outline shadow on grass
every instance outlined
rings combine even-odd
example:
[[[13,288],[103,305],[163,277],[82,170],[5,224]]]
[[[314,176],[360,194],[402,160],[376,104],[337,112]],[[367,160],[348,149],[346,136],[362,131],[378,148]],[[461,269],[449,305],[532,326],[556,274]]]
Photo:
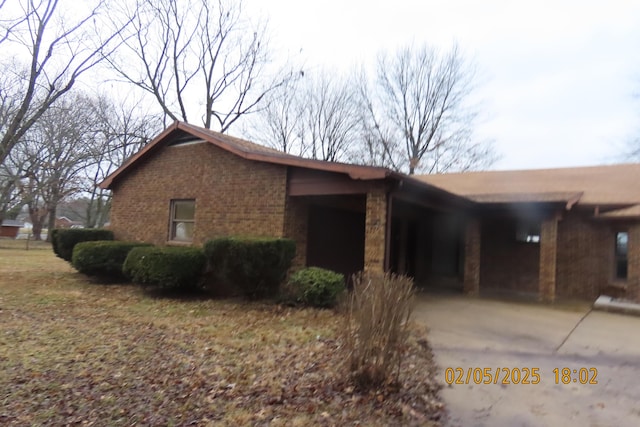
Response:
[[[145,295],[157,299],[168,299],[182,301],[200,301],[216,299],[222,299],[213,295],[205,290],[194,288],[161,288],[149,286],[139,285],[142,289]]]
[[[126,277],[122,276],[108,275],[110,276],[96,275],[88,275],[78,272],[76,273],[79,275],[90,284],[94,285],[111,286],[135,286],[135,284],[131,283]]]

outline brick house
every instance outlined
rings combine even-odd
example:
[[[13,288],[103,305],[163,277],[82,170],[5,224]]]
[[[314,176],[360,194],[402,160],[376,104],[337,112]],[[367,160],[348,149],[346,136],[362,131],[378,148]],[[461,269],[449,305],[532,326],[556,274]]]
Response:
[[[636,297],[640,278],[640,191],[635,191],[634,178],[640,174],[640,165],[555,170],[409,176],[383,168],[324,162],[288,155],[272,149],[177,121],[100,184],[113,191],[110,227],[118,239],[146,241],[162,245],[199,245],[211,238],[230,235],[289,237],[297,242],[296,266],[315,265],[349,274],[362,269],[393,271],[413,276],[419,285],[455,288],[473,294],[493,288],[534,294],[547,302],[559,297],[593,298],[605,291]]]

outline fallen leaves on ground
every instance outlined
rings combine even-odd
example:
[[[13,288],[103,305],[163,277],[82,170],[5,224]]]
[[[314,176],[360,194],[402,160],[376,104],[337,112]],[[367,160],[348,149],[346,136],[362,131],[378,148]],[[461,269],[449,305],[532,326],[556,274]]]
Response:
[[[345,425],[438,425],[444,414],[431,353],[423,330],[415,329],[402,369],[400,389],[389,387],[365,393],[355,390],[347,378],[343,362],[345,357],[339,338],[342,321],[341,315],[329,310],[293,309],[270,304],[196,298],[168,298],[152,297],[132,285],[109,285],[92,283],[46,250],[0,250],[0,425],[154,425],[258,425],[262,426]]]

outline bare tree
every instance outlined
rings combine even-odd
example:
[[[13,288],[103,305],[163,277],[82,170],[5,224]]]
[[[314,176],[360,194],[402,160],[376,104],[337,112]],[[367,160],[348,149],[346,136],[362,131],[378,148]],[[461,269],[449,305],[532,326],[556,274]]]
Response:
[[[85,169],[86,181],[84,192],[89,194],[83,220],[86,226],[91,228],[104,226],[107,221],[111,203],[111,191],[102,189],[98,186],[107,176],[150,141],[162,128],[161,116],[144,113],[144,107],[139,101],[130,103],[124,101],[116,103],[104,95],[95,101],[96,130],[95,135],[96,145],[94,146],[93,159],[91,166]]]
[[[393,127],[389,126],[385,126],[379,122],[374,104],[373,90],[367,76],[365,71],[361,70],[357,79],[357,110],[359,114],[361,135],[360,136],[360,148],[357,156],[352,159],[353,162],[368,165],[373,165],[385,167],[398,171],[400,171],[403,158],[402,157],[399,141],[394,136]]]
[[[250,138],[282,151],[315,159],[330,161],[345,161],[350,159],[350,153],[355,147],[360,136],[360,117],[358,111],[356,87],[351,78],[344,77],[325,71],[314,73],[308,73],[298,80],[292,81],[273,92],[266,106],[258,112],[246,132]]]
[[[23,202],[27,205],[33,226],[34,239],[39,240],[41,232],[45,225],[51,230],[55,225],[57,205],[64,199],[82,190],[82,172],[91,163],[95,140],[95,116],[92,106],[92,100],[84,95],[79,94],[72,97],[65,97],[46,111],[23,138],[15,148],[15,157],[21,157],[27,165],[22,187],[23,193]]]
[[[124,49],[119,59],[110,59],[111,65],[126,81],[132,83],[152,96],[169,119],[190,122],[201,119],[203,126],[226,132],[232,124],[244,115],[254,111],[265,95],[284,83],[289,75],[280,73],[277,77],[269,79],[264,76],[269,60],[269,54],[264,25],[252,25],[242,14],[242,2],[234,1],[186,0],[182,1],[146,0],[137,0],[135,12],[124,4],[121,21],[114,20],[118,28],[131,16],[135,16],[130,31],[121,35]]]
[[[434,48],[425,45],[420,47],[409,46],[399,50],[394,55],[384,54],[379,56],[375,82],[372,90],[366,89],[360,91],[365,97],[363,103],[368,119],[364,121],[368,135],[366,140],[371,144],[383,144],[373,153],[384,158],[393,166],[413,174],[419,171],[429,173],[441,172],[451,169],[464,170],[491,162],[495,158],[490,144],[473,142],[473,126],[478,113],[467,103],[474,87],[474,69],[464,59],[455,44],[448,52],[443,53]]]
[[[15,159],[10,154],[0,166],[0,210],[4,216],[13,219],[20,211],[23,205],[23,195],[22,180],[27,177],[27,168],[26,161],[22,158]]]
[[[300,143],[300,139],[303,129],[302,121],[304,112],[300,98],[301,79],[293,78],[266,96],[264,106],[245,124],[243,132],[248,138],[286,153],[297,155],[302,155],[304,150]]]
[[[9,64],[3,61],[4,71],[11,70],[11,75],[1,81],[0,98],[9,107],[0,123],[0,163],[4,161],[14,147],[41,116],[62,96],[72,88],[80,76],[93,67],[113,49],[112,42],[116,34],[123,27],[118,27],[115,32],[100,38],[96,29],[98,24],[96,20],[104,12],[106,0],[95,0],[84,14],[80,12],[86,4],[76,8],[76,14],[71,14],[59,8],[58,0],[21,0],[10,4],[5,1],[0,2],[0,7],[3,17],[0,21],[0,44],[4,52],[14,53],[16,57],[24,59],[28,63],[23,66],[19,59]],[[7,81],[13,81],[14,85],[8,86]]]
[[[315,78],[308,80],[302,99],[304,115],[303,120],[304,127],[302,133],[301,144],[307,152],[309,157],[322,160],[333,161],[346,160],[348,151],[356,144],[359,128],[359,119],[356,107],[356,96],[355,87],[351,80],[337,77],[326,72],[322,72]]]

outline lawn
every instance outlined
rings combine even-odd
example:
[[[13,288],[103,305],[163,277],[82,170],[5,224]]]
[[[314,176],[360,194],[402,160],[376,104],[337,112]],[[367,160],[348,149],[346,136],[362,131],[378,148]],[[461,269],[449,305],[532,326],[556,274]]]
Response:
[[[2,240],[0,247],[0,425],[198,425],[288,425],[436,425],[445,412],[437,394],[439,387],[433,376],[435,369],[423,330],[415,329],[402,371],[403,388],[360,393],[347,381],[343,364],[344,354],[340,346],[341,315],[329,310],[293,309],[269,303],[248,303],[240,301],[151,296],[133,285],[95,283],[76,272],[65,262],[55,258],[47,244],[32,244],[27,252],[23,243]]]

